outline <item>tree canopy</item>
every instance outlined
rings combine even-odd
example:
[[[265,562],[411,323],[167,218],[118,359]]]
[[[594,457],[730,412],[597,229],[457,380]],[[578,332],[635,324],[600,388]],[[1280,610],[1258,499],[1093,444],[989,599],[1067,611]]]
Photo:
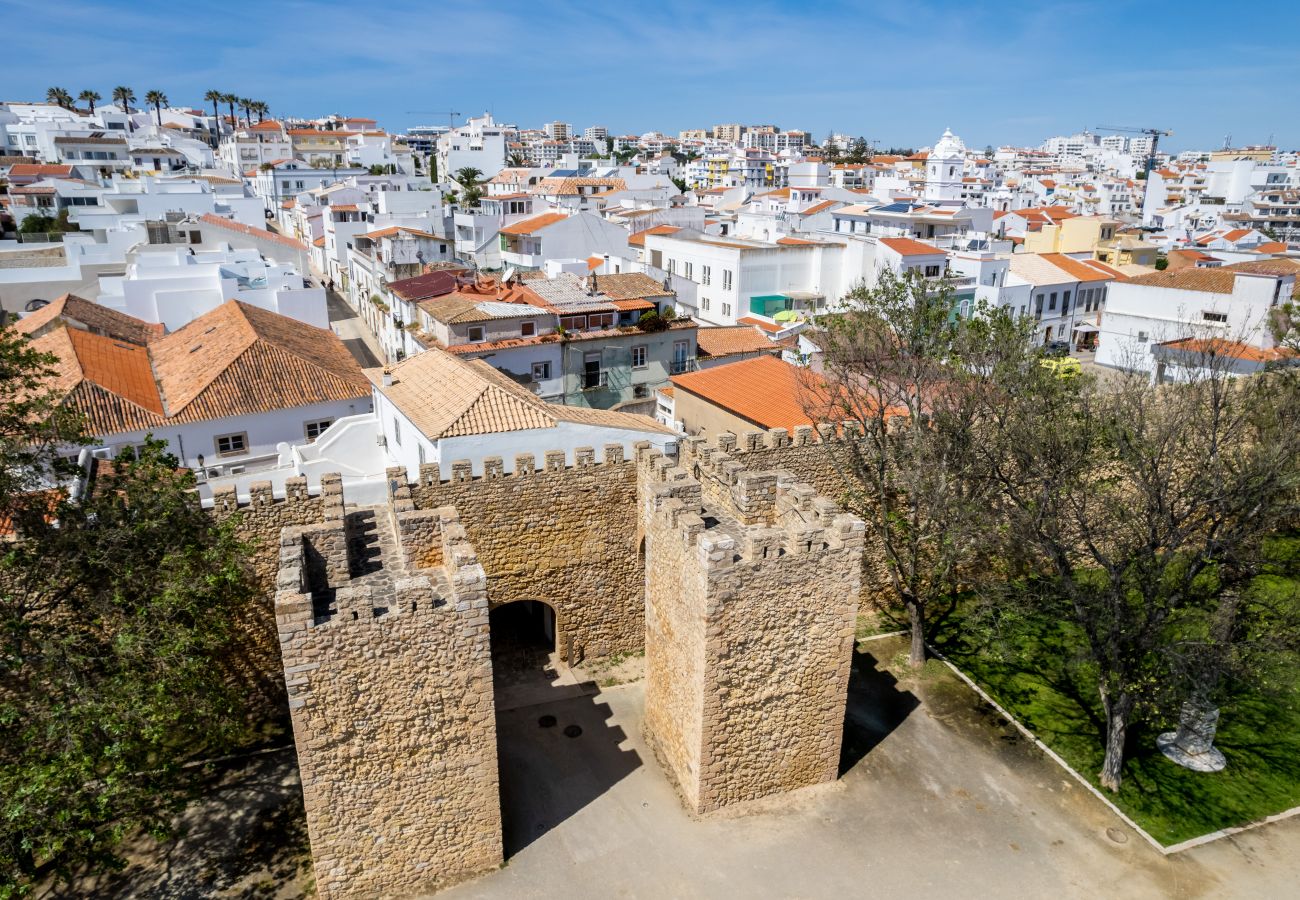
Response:
[[[193,759],[226,752],[250,736],[237,675],[229,670],[236,612],[254,590],[242,562],[245,552],[228,523],[219,525],[197,505],[190,476],[151,438],[138,451],[101,466],[92,488],[78,496],[68,485],[82,470],[67,452],[89,440],[78,419],[59,406],[45,388],[52,362],[11,329],[0,329],[0,381],[17,389],[0,393],[0,526],[11,536],[0,544],[0,779],[0,897],[21,894],[38,880],[119,866],[122,839],[142,829],[162,836],[205,772]]]

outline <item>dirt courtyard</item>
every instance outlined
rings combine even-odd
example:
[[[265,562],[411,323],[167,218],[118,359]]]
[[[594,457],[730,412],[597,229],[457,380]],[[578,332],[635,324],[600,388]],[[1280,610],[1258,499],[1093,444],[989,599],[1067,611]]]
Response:
[[[1249,898],[1295,896],[1300,877],[1300,817],[1169,857],[1160,855],[1001,720],[937,662],[916,676],[902,664],[900,640],[864,642],[855,660],[841,780],[781,799],[763,813],[692,821],[641,738],[642,685],[558,684],[499,714],[506,867],[440,893],[438,898],[807,898],[859,896],[1002,897]],[[249,763],[249,784],[235,783],[187,816],[192,832],[179,846],[140,849],[130,870],[92,885],[97,896],[170,898],[219,896],[296,897],[310,893],[310,867],[302,865],[301,801],[294,794],[292,754],[271,754]],[[268,826],[287,837],[284,848],[267,848]],[[242,844],[250,834],[259,842],[256,853]]]

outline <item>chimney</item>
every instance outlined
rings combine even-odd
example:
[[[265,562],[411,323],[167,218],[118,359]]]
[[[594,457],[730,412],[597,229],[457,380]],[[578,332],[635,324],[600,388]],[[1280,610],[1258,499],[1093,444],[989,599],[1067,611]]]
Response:
[[[391,387],[393,384],[393,377],[389,367],[385,366],[383,370],[382,383],[384,387]]]

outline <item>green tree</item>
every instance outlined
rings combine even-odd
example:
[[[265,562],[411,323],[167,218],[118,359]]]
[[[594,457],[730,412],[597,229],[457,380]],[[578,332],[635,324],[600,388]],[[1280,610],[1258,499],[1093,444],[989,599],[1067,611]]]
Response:
[[[235,644],[233,614],[254,590],[241,561],[248,550],[235,540],[230,522],[219,525],[194,502],[191,477],[151,438],[134,458],[120,458],[87,495],[76,500],[58,486],[72,467],[57,451],[85,440],[77,420],[60,410],[44,388],[53,359],[33,352],[25,337],[0,329],[0,380],[21,389],[0,393],[0,512],[17,534],[0,555],[0,778],[0,895],[12,897],[44,878],[118,867],[121,840],[143,828],[162,837],[205,775],[204,766],[185,766],[191,760],[228,751],[250,734],[227,661]]]
[[[461,186],[461,201],[464,206],[471,207],[477,204],[483,195],[482,184],[482,171],[474,167],[463,167],[454,173],[453,180]]]
[[[237,104],[244,112],[245,123],[252,124],[251,114],[254,101],[248,98],[238,98]]]
[[[205,101],[212,103],[214,115],[214,129],[212,143],[213,148],[218,147],[221,132],[221,128],[219,118],[219,104],[224,101],[225,94],[215,89],[211,89],[206,92],[204,96]]]
[[[238,126],[238,121],[235,115],[235,105],[240,101],[238,96],[231,93],[224,93],[221,100],[229,106],[229,114],[232,124],[232,130]]]
[[[1080,378],[1077,390],[1031,391],[1011,380],[986,412],[985,460],[998,485],[1009,554],[1027,574],[1036,614],[1072,624],[1094,672],[1103,718],[1104,759],[1098,781],[1109,790],[1119,790],[1134,715],[1178,685],[1186,701],[1201,706],[1215,701],[1231,656],[1246,646],[1248,620],[1263,621],[1239,599],[1259,567],[1262,547],[1274,532],[1292,525],[1298,512],[1300,441],[1294,423],[1300,415],[1300,394],[1293,372],[1272,371],[1248,378],[1235,378],[1216,337],[1166,360],[1168,383],[1154,389],[1146,372],[1116,373],[1100,384]]]
[[[90,114],[94,115],[96,108],[95,104],[102,99],[101,95],[96,91],[87,89],[80,92],[78,99],[83,102],[87,103]]]
[[[168,99],[163,91],[151,90],[145,94],[146,104],[154,106],[156,113],[158,126],[161,128],[162,124],[161,119],[161,106],[168,104]]]
[[[70,93],[62,87],[52,87],[47,90],[46,99],[49,103],[65,108],[70,108],[72,104],[72,98]]]
[[[678,177],[671,177],[672,182],[679,192],[679,193],[684,194],[689,190],[689,186],[685,180],[685,179]]]
[[[25,216],[19,226],[18,231],[23,234],[32,234],[49,233],[57,230],[57,221],[54,217],[33,213]]]
[[[116,86],[112,93],[112,97],[115,104],[119,106],[124,113],[130,112],[130,104],[134,103],[136,98],[132,89],[127,86]]]
[[[251,102],[250,108],[252,112],[257,114],[259,124],[263,122],[265,116],[269,111],[269,105],[263,101],[257,100]]]
[[[866,521],[882,552],[883,572],[894,601],[905,610],[911,632],[910,663],[924,665],[927,633],[953,606],[958,593],[989,574],[996,532],[988,512],[995,502],[995,486],[977,467],[981,407],[1005,367],[1029,365],[1028,323],[1011,319],[1008,310],[977,309],[973,315],[958,315],[951,285],[922,277],[914,271],[900,277],[884,269],[875,288],[859,287],[848,294],[849,311],[826,319],[822,341],[824,382],[807,382],[803,407],[812,420],[839,428],[842,422],[853,422],[859,439],[824,443],[843,481],[847,505]]]

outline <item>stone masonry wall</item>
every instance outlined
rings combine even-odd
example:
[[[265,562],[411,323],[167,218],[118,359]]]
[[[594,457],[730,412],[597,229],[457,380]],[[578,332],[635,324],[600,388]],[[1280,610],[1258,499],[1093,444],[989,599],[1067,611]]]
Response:
[[[693,462],[699,481],[672,461],[645,449],[640,454],[643,514],[648,519],[646,736],[676,782],[689,809],[702,813],[836,778],[859,592],[865,525],[789,473],[748,472],[724,453],[699,454]]]
[[[417,481],[407,486],[404,474],[390,475],[395,491],[405,489],[415,508],[424,512],[454,505],[487,573],[489,601],[494,605],[520,599],[542,599],[557,610],[557,641],[561,653],[574,662],[618,652],[637,652],[643,648],[645,567],[639,548],[642,529],[637,512],[636,468],[617,446],[606,447],[606,461],[596,464],[592,450],[580,447],[569,461],[561,450],[546,454],[540,466],[532,455],[517,456],[515,471],[506,475],[499,460],[486,460],[484,476],[472,476],[468,462],[424,466]],[[325,521],[327,503],[340,516],[343,489],[338,475],[322,476],[320,496],[309,495],[305,478],[288,479],[285,499],[273,499],[269,482],[252,485],[252,502],[239,506],[232,490],[215,491],[213,513],[218,519],[237,515],[238,533],[254,545],[248,561],[265,593],[251,602],[241,622],[250,681],[260,685],[274,702],[284,703],[272,608],[282,528]],[[720,449],[750,471],[784,470],[813,485],[824,497],[840,498],[844,486],[828,452],[810,428],[796,428],[792,437],[784,429],[718,437],[716,446],[692,437],[681,441],[680,465],[691,474],[702,456]],[[869,546],[864,557],[864,599],[869,599],[872,587],[884,584],[876,550]],[[436,557],[409,562],[437,566]]]
[[[438,513],[435,529],[399,528],[407,546],[397,546],[392,529],[384,536],[383,567],[341,584],[327,573],[339,571],[334,558],[313,559],[306,547],[347,547],[322,535],[331,528],[343,534],[343,521],[283,530],[275,610],[318,892],[325,900],[409,895],[433,890],[501,864],[502,854],[493,691],[485,575],[452,512]],[[411,570],[401,563],[408,556],[427,558],[427,541],[438,541],[445,565]],[[313,593],[308,586],[324,582],[324,589]]]
[[[449,481],[435,464],[423,465],[417,482],[405,487],[418,510],[455,506],[488,577],[488,597],[493,607],[521,599],[543,599],[556,610],[557,647],[564,659],[574,662],[618,652],[640,652],[644,635],[643,565],[638,555],[639,533],[636,502],[636,468],[617,445],[607,445],[602,463],[596,464],[592,448],[578,448],[569,467],[562,451],[547,453],[540,469],[531,453],[516,456],[514,473],[505,474],[499,457],[484,460],[485,476],[472,478],[468,462],[451,464]],[[390,485],[405,486],[399,469],[390,473]]]

